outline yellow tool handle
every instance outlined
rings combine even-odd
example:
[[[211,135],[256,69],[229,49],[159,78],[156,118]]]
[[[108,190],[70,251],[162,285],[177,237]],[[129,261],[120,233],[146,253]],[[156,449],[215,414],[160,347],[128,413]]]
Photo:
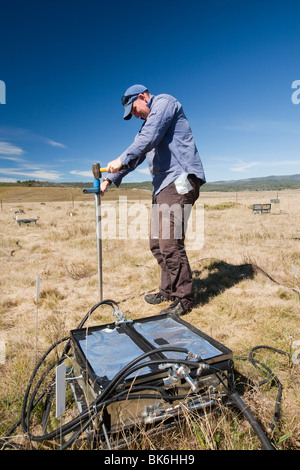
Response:
[[[97,179],[101,178],[101,173],[107,172],[107,167],[103,167],[101,168],[99,163],[95,163],[93,166],[93,173],[95,178]],[[127,170],[128,168],[128,166],[126,165],[122,165],[122,169]]]

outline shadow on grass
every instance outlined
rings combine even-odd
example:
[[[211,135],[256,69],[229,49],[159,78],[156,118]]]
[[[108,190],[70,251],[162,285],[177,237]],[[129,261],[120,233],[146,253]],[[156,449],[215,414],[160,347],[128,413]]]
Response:
[[[223,261],[216,261],[205,267],[201,271],[197,270],[193,270],[193,281],[195,296],[195,306],[203,305],[209,302],[210,299],[218,295],[242,281],[246,279],[253,279],[254,275],[254,269],[252,264],[234,265],[228,264]],[[207,272],[207,277],[203,278],[204,272]]]

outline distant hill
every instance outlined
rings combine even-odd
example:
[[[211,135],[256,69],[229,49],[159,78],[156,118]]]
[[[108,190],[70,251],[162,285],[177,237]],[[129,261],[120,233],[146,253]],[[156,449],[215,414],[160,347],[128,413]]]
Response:
[[[235,191],[233,192],[242,191],[259,191],[291,189],[300,189],[300,174],[296,174],[294,175],[284,175],[278,176],[272,175],[267,177],[251,178],[238,180],[220,181],[206,183],[203,189],[206,191]]]
[[[300,189],[300,174],[291,175],[273,176],[235,180],[208,182],[203,186],[203,191],[208,192],[227,192],[250,191],[263,191],[272,190],[295,189]],[[69,182],[59,183],[31,180],[27,180],[25,181],[18,181],[15,183],[0,183],[0,187],[3,186],[50,187],[62,187],[66,188],[75,187],[77,188],[92,187],[92,183],[76,182]],[[131,189],[148,190],[152,191],[152,183],[149,181],[138,183],[122,183],[120,187],[124,189]]]
[[[237,180],[207,182],[203,187],[203,191],[208,192],[216,191],[217,192],[226,192],[249,191],[259,191],[291,189],[296,189],[300,188],[300,173],[295,175],[272,176],[256,178],[252,178]],[[121,187],[128,188],[148,189],[152,189],[152,182],[144,182],[142,183],[122,183]]]

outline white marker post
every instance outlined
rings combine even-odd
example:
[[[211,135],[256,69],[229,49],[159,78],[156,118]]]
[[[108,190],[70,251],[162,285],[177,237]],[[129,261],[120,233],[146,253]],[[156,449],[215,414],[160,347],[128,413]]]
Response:
[[[38,335],[38,307],[40,288],[40,276],[37,276],[36,281],[36,349],[35,354],[36,364],[37,362],[37,353]]]
[[[6,341],[2,340],[0,342],[0,365],[4,365],[6,360],[6,347],[5,342]]]
[[[291,265],[293,270],[294,276],[298,281],[298,274],[296,269],[294,265],[293,264]],[[300,293],[298,290],[299,299],[300,301]]]
[[[65,399],[66,395],[65,390],[65,384],[66,366],[64,362],[63,363],[59,365],[56,369],[56,418],[60,418],[60,444],[62,448],[62,420],[61,416],[65,411]]]

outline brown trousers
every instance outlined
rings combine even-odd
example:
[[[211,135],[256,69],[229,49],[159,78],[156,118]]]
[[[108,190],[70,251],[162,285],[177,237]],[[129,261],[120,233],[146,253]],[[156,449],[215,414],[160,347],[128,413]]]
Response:
[[[150,250],[161,268],[161,278],[160,293],[169,300],[176,298],[180,298],[183,304],[187,307],[193,307],[194,297],[192,278],[192,273],[184,245],[186,228],[190,211],[199,195],[200,184],[200,180],[193,175],[189,175],[188,178],[193,188],[186,194],[178,194],[174,182],[169,185],[153,197],[152,204],[150,246]]]

